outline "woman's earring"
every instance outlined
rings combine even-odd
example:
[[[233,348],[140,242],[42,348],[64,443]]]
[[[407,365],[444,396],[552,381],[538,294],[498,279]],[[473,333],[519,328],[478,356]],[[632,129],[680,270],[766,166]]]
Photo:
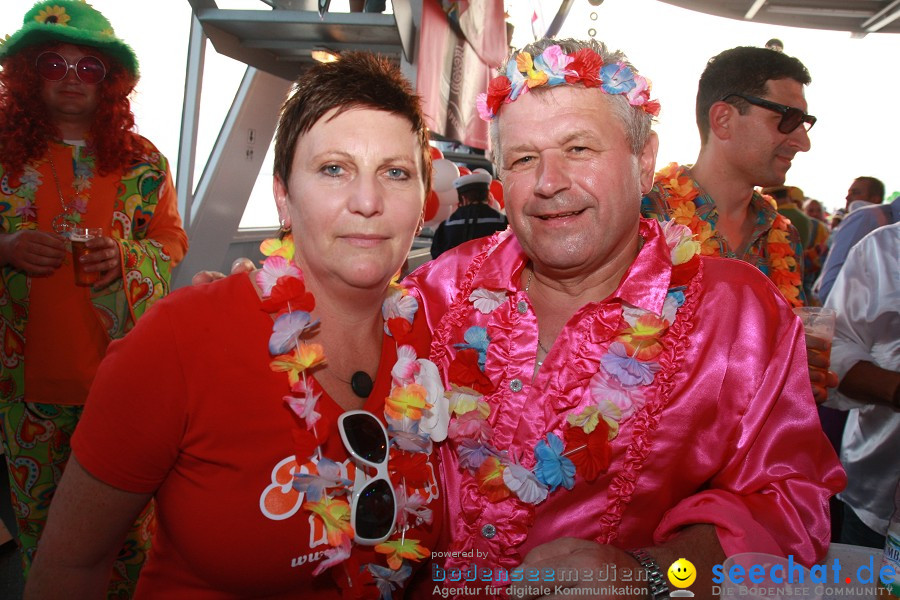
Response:
[[[278,233],[278,238],[279,240],[283,239],[291,233],[291,227],[286,224],[286,219],[280,218],[280,225]]]

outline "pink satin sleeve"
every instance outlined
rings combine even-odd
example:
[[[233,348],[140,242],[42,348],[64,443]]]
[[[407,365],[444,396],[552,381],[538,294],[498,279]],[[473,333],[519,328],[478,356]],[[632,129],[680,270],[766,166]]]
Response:
[[[715,341],[686,361],[691,371],[681,395],[700,397],[707,395],[709,386],[719,384],[718,409],[707,427],[715,436],[698,436],[698,446],[690,451],[688,464],[718,464],[714,474],[703,490],[683,498],[665,513],[652,538],[659,544],[674,536],[681,527],[694,523],[716,524],[719,540],[727,555],[750,551],[792,554],[801,562],[811,564],[826,555],[830,534],[828,498],[847,484],[845,474],[833,450],[821,430],[811,393],[802,325],[779,299],[762,297],[761,289],[746,286],[740,290],[746,297],[734,296],[734,288],[720,289],[714,284],[718,267],[737,268],[732,261],[707,262],[705,280],[710,283],[704,305],[716,307],[715,318],[699,318],[693,337]],[[668,438],[660,434],[657,439],[665,452]],[[665,477],[660,474],[659,485],[665,485]]]

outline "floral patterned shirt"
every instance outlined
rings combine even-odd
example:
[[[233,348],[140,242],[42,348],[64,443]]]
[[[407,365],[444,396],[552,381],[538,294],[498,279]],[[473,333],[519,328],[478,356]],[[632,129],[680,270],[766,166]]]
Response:
[[[807,298],[803,288],[803,247],[798,232],[788,219],[778,213],[774,200],[754,190],[750,202],[750,209],[756,216],[749,244],[739,255],[717,230],[718,213],[714,199],[691,177],[690,168],[672,163],[657,173],[653,188],[642,200],[641,210],[642,216],[664,222],[672,219],[691,228],[697,236],[703,254],[741,260],[755,266],[776,284],[791,304],[795,306],[806,305]]]
[[[0,348],[0,402],[26,401],[59,404],[82,404],[109,340],[123,337],[151,305],[168,293],[171,268],[179,262],[187,250],[187,240],[177,209],[177,198],[166,158],[146,138],[140,138],[143,154],[124,170],[104,175],[94,172],[94,159],[83,145],[52,142],[44,156],[26,165],[22,174],[15,178],[0,165],[0,232],[9,233],[29,229],[50,232],[62,209],[60,195],[73,209],[68,220],[77,220],[82,226],[103,228],[103,235],[114,238],[119,246],[122,277],[102,289],[75,287],[70,255],[50,277],[33,279],[11,265],[5,265],[0,272],[0,327],[4,341]],[[32,365],[26,374],[26,362]]]

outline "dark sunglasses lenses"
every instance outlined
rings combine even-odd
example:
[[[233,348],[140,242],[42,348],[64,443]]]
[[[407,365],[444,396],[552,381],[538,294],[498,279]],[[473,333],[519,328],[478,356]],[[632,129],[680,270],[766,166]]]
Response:
[[[64,79],[67,75],[70,67],[65,58],[53,52],[44,52],[37,58],[37,69],[40,76],[51,81],[58,81]],[[105,78],[106,70],[103,64],[98,58],[91,56],[84,56],[74,66],[77,77],[86,84],[97,84]]]
[[[388,450],[383,427],[372,415],[364,414],[355,414],[343,418],[343,426],[346,439],[351,449],[362,458],[372,463],[379,464],[386,460]]]
[[[798,127],[803,125],[807,131],[813,126],[816,120],[813,116],[807,115],[797,108],[790,108],[784,112],[777,128],[781,133],[788,134],[792,132]]]
[[[380,539],[389,535],[394,523],[395,511],[395,503],[394,496],[388,482],[383,479],[378,479],[366,485],[359,495],[355,517],[354,529],[358,537],[368,539]]]

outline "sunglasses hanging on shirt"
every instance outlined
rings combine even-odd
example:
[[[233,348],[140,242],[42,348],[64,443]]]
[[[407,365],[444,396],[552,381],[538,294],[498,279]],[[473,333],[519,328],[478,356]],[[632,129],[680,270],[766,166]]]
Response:
[[[38,56],[35,63],[38,74],[43,78],[50,81],[60,81],[67,77],[70,70],[74,70],[78,79],[85,84],[95,85],[103,81],[106,75],[106,67],[99,58],[89,55],[81,57],[75,64],[69,64],[65,58],[56,52],[46,51]]]
[[[386,541],[394,530],[397,510],[396,496],[388,472],[389,440],[384,425],[371,413],[362,409],[344,412],[338,419],[339,433],[346,449],[357,466],[351,501],[351,524],[354,530],[354,542],[363,545],[375,545]],[[364,467],[376,470],[374,477],[368,475]]]

